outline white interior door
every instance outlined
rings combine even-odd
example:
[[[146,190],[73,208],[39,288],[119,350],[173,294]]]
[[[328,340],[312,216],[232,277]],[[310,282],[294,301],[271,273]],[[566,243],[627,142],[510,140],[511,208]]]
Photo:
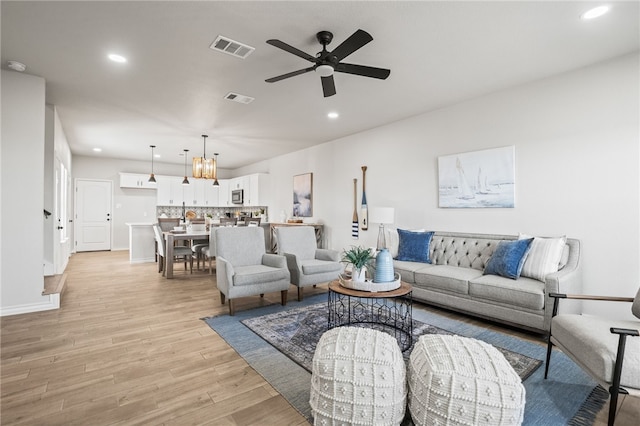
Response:
[[[67,265],[71,250],[70,245],[70,232],[69,228],[72,222],[69,213],[69,191],[71,188],[71,179],[65,166],[56,156],[55,163],[55,173],[56,177],[55,194],[55,210],[54,214],[56,219],[55,231],[55,237],[53,242],[54,260],[55,273],[60,274],[64,271]]]
[[[111,215],[112,193],[112,181],[88,180],[76,179],[76,212],[75,233],[76,251],[98,251],[111,249]]]

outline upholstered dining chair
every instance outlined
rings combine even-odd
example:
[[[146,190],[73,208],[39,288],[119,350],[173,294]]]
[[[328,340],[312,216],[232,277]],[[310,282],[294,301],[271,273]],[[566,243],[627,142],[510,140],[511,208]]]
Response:
[[[173,230],[175,226],[176,227],[180,225],[180,218],[158,218],[158,223],[162,231],[165,232]]]
[[[276,237],[278,242],[278,254],[285,256],[287,260],[287,264],[291,277],[291,282],[298,287],[298,301],[303,301],[303,287],[312,286],[337,279],[343,269],[339,251],[317,248],[315,229],[310,226],[281,226],[275,228]]]
[[[610,397],[608,424],[612,426],[615,421],[618,397],[620,393],[640,396],[640,320],[612,320],[592,315],[561,314],[557,316],[559,298],[601,301],[633,302],[631,310],[634,316],[640,319],[640,288],[634,298],[557,294],[551,292],[550,297],[554,298],[553,315],[549,334],[545,370],[545,380],[549,372],[551,352],[554,345],[559,348],[586,372],[609,391]]]
[[[258,218],[252,217],[250,218],[245,218],[245,226],[259,226],[261,222],[261,218]]]
[[[180,218],[161,218],[157,218],[157,222],[160,227],[162,232],[167,232],[172,230],[176,227],[180,225]],[[156,261],[158,261],[158,245],[156,241],[155,245],[156,255]]]
[[[236,217],[230,218],[224,217],[222,217],[218,220],[220,220],[220,225],[223,226],[236,226],[238,221],[238,218]]]
[[[266,253],[264,230],[260,227],[220,227],[215,233],[216,267],[217,286],[220,292],[222,305],[228,299],[230,315],[234,315],[234,300],[241,297],[258,295],[262,297],[265,293],[280,291],[282,306],[286,305],[290,279],[289,272],[286,265],[286,259],[282,256]]]
[[[209,240],[207,245],[202,248],[202,252],[203,258],[208,261],[209,274],[212,275],[213,267],[212,263],[216,256],[216,245],[215,234],[219,227],[210,226],[209,236]],[[204,259],[202,264],[204,265]]]
[[[193,273],[193,254],[191,248],[186,246],[175,246],[173,249],[173,259],[166,259],[166,252],[165,241],[159,224],[154,224],[153,227],[157,248],[157,254],[159,258],[159,265],[158,272],[162,272],[163,276],[165,275],[164,266],[164,261],[174,261],[179,258],[184,262],[185,270],[186,271],[188,261],[190,265],[190,272]]]

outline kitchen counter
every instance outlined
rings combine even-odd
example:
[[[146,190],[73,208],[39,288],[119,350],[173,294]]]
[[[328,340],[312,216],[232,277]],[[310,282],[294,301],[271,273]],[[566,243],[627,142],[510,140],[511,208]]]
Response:
[[[152,229],[153,223],[126,223],[129,227],[129,243],[130,263],[138,263],[155,262],[155,238],[153,228]]]

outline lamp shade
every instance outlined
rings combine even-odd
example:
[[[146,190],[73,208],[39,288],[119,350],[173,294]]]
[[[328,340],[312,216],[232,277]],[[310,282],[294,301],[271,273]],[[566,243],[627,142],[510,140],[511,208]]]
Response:
[[[369,222],[371,223],[386,224],[390,224],[394,223],[395,209],[391,207],[373,207],[369,212]]]

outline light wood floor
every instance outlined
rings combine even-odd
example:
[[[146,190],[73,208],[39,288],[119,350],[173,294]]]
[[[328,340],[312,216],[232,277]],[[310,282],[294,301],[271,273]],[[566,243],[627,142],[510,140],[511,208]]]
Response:
[[[204,424],[227,425],[303,425],[307,422],[228,345],[199,318],[227,313],[226,306],[222,306],[215,285],[215,278],[202,271],[189,275],[177,264],[175,279],[167,280],[157,273],[156,263],[129,265],[127,252],[78,253],[72,257],[67,270],[66,290],[59,310],[1,318],[1,389],[0,424],[58,425],[154,424],[173,425]],[[622,401],[617,425],[632,425],[640,415],[639,400],[627,397]],[[279,302],[280,293],[266,294],[264,301],[257,297],[242,299],[237,305],[238,310]],[[535,341],[535,336],[509,331]],[[308,294],[324,292],[326,288],[319,287]],[[291,288],[290,303],[294,304],[295,290]],[[466,319],[455,314],[447,314],[458,319]]]

